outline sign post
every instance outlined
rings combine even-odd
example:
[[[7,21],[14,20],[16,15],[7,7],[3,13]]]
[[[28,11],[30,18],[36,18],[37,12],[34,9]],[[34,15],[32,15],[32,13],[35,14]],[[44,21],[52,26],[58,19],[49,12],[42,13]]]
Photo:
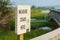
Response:
[[[15,32],[18,36],[18,40],[24,40],[24,35],[23,34],[27,32],[30,32],[30,6],[26,5],[18,5],[16,8],[15,21]]]
[[[18,38],[18,40],[24,40],[24,34],[21,34],[17,36]]]

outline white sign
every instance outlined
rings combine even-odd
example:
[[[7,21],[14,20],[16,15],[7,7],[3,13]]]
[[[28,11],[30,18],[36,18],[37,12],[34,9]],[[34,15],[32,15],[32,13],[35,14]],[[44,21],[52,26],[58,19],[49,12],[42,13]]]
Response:
[[[17,6],[15,17],[15,31],[18,35],[21,34],[28,32],[30,32],[30,6],[26,5],[21,5]]]

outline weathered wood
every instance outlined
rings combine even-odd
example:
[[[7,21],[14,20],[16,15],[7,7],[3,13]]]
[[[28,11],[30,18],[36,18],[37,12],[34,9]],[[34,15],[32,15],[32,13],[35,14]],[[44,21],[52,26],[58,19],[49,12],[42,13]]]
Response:
[[[59,28],[55,30],[45,34],[41,36],[35,37],[37,38],[29,39],[32,40],[56,40],[60,39],[60,28]]]
[[[60,13],[57,11],[52,10],[48,15],[49,17],[49,21],[51,18],[55,20],[58,25],[60,26]]]

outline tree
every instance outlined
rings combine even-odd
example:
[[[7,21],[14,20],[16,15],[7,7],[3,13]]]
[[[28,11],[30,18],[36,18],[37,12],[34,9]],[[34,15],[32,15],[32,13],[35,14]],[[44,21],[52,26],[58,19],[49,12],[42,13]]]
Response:
[[[12,6],[11,5],[10,0],[0,0],[0,26],[3,28],[7,28],[8,26],[9,21],[11,18],[13,14],[12,12],[13,12]]]
[[[10,12],[10,8],[12,7],[9,7],[10,3],[9,0],[0,0],[0,9],[1,15],[2,17]]]
[[[36,8],[34,5],[30,8],[32,9]]]

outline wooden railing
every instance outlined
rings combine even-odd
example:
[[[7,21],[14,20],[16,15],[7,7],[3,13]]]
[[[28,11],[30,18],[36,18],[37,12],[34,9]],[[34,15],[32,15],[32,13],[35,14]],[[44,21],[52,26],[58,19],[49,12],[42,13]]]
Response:
[[[60,14],[52,12],[51,13],[50,12],[48,16],[50,21],[51,18],[53,18],[56,22],[60,27]]]
[[[60,40],[60,28],[59,28],[55,30],[43,35],[32,39],[30,40]],[[60,14],[52,12],[48,14],[49,21],[52,17],[55,21],[56,21],[59,26],[60,26]]]
[[[35,38],[29,40],[60,40],[60,28],[59,28],[55,30],[43,35]]]

